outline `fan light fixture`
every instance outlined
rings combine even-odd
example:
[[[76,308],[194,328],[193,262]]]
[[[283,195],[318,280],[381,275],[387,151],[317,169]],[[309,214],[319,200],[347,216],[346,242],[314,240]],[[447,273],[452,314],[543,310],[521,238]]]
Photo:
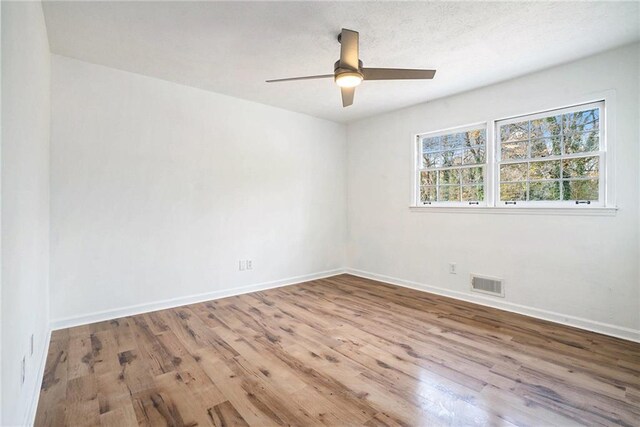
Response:
[[[359,33],[355,31],[342,28],[341,32],[338,36],[338,41],[341,45],[340,54],[340,58],[334,65],[334,74],[329,74],[308,76],[279,79],[267,80],[268,83],[276,82],[295,81],[317,79],[334,78],[335,82],[340,88],[343,107],[347,107],[353,104],[355,89],[364,80],[404,80],[409,79],[428,80],[433,79],[436,70],[410,69],[382,68],[365,68],[362,62],[359,58]]]
[[[363,76],[361,74],[354,72],[345,72],[347,73],[342,73],[336,76],[335,79],[336,84],[341,87],[345,87],[350,88],[358,86],[363,80]]]

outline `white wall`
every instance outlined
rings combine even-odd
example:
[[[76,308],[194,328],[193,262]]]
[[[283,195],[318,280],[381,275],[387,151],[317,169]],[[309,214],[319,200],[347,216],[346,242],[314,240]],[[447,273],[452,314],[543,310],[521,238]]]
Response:
[[[40,370],[48,332],[49,194],[50,71],[50,58],[48,41],[40,2],[2,2],[2,154],[1,169],[2,191],[2,267],[1,271],[2,387],[2,425],[14,425],[26,422],[33,398],[38,392],[42,374]],[[26,381],[21,385],[21,359],[26,354]],[[35,340],[34,355],[30,356],[30,336],[33,332]]]
[[[639,222],[639,124],[638,45],[632,45],[524,77],[350,124],[348,128],[348,265],[361,274],[384,275],[387,279],[425,288],[438,286],[440,292],[527,313],[640,339]],[[603,217],[409,212],[412,187],[414,134],[568,105],[580,99],[609,90],[615,90],[615,131],[617,205],[620,209],[615,217]],[[469,291],[469,272],[502,277],[506,282],[506,300],[477,297]],[[458,275],[448,274],[448,262],[457,262]]]
[[[346,234],[346,127],[338,124],[292,112],[54,55],[52,62],[51,239],[51,307],[54,324],[61,325],[60,320],[72,318],[71,323],[87,320],[85,316],[105,311],[103,318],[115,315],[118,309],[197,294],[221,292],[239,287],[324,272],[344,267],[344,250]],[[253,259],[252,271],[238,271],[239,259]]]

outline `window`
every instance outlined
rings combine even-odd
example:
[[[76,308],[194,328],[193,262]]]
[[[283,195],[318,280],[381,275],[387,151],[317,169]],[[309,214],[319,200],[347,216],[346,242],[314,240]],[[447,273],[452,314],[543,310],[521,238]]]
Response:
[[[542,207],[588,207],[605,206],[605,179],[606,155],[604,135],[604,101],[494,121],[488,133],[486,124],[467,126],[450,130],[417,135],[417,171],[416,200],[418,205],[437,206]]]
[[[499,186],[498,201],[502,204],[513,204],[524,202],[531,204],[565,203],[580,204],[601,204],[603,192],[601,174],[604,154],[600,122],[601,103],[596,103],[496,122],[499,153]]]
[[[427,205],[436,202],[442,204],[456,205],[461,204],[479,204],[485,200],[486,142],[486,125],[481,125],[418,136],[418,143],[420,152],[418,173],[419,191],[420,202]]]

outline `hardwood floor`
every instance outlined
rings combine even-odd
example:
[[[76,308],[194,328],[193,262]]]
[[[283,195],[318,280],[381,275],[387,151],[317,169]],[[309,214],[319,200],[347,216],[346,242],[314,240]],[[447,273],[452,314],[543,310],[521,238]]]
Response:
[[[325,425],[405,426],[433,425],[640,425],[640,344],[604,336],[481,306],[346,275],[291,286],[67,329],[53,332],[36,419],[36,426],[131,425],[214,426]]]

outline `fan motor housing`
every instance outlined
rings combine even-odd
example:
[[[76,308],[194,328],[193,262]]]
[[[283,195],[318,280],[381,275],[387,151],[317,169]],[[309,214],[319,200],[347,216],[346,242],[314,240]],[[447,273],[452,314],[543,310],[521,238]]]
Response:
[[[361,71],[363,67],[363,64],[361,60],[358,60],[359,65],[358,70],[355,70],[350,68],[346,68],[340,67],[340,62],[339,60],[335,62],[334,67],[334,74],[337,76],[343,73],[354,73],[354,72],[363,76],[362,72]]]

